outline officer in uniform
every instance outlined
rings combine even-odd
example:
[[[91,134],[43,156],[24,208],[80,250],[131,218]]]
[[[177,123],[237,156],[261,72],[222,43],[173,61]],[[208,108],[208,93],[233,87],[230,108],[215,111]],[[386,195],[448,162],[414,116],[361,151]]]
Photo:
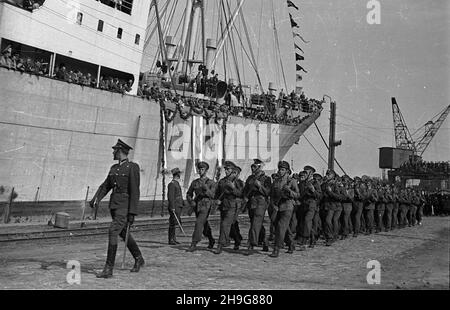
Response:
[[[176,239],[176,234],[177,218],[181,226],[181,214],[184,202],[183,199],[181,187],[179,183],[180,177],[181,172],[179,168],[175,168],[171,170],[173,177],[172,181],[168,185],[168,195],[167,193],[168,200],[169,222],[168,239],[169,245],[175,245],[180,243]]]
[[[189,203],[195,212],[196,220],[194,231],[192,237],[192,241],[191,245],[187,251],[192,252],[196,250],[197,243],[201,241],[202,233],[209,239],[208,249],[212,249],[214,245],[215,241],[212,235],[211,228],[207,220],[212,206],[215,193],[215,182],[206,176],[209,166],[207,162],[199,161],[196,166],[200,177],[194,180],[191,184],[187,192],[186,196]]]
[[[248,255],[253,250],[254,246],[258,246],[258,240],[263,223],[265,213],[268,206],[268,199],[270,192],[272,182],[270,177],[266,176],[262,168],[262,161],[258,159],[254,159],[254,162],[251,166],[252,173],[246,180],[244,188],[244,197],[248,200],[247,205],[250,221],[250,227],[248,237]],[[268,251],[268,241],[264,235],[263,251]]]
[[[127,232],[127,222],[130,226],[134,223],[134,218],[138,213],[138,206],[140,194],[140,170],[139,165],[128,160],[128,152],[133,148],[119,139],[113,147],[113,152],[114,160],[118,160],[118,163],[111,166],[109,173],[105,180],[100,186],[90,202],[91,208],[96,208],[101,200],[112,190],[109,203],[109,207],[112,219],[109,229],[109,238],[106,263],[102,272],[96,276],[99,278],[109,278],[113,276],[113,271],[118,244],[118,235],[125,241]],[[131,253],[135,260],[134,266],[130,272],[138,272],[145,263],[140,250],[137,244],[128,231],[128,241],[126,246]]]
[[[277,211],[277,215],[275,219],[275,244],[273,252],[270,255],[270,257],[279,257],[279,250],[283,245],[286,234],[288,231],[288,243],[289,248],[287,253],[292,253],[295,249],[293,234],[289,232],[289,226],[293,212],[294,206],[294,199],[299,199],[299,192],[297,182],[289,176],[290,166],[286,161],[280,161],[278,164],[278,173],[279,177],[273,182],[270,194],[274,207]]]
[[[344,186],[342,182],[342,178],[337,175],[336,174],[335,183],[335,196],[336,196],[334,201],[335,205],[335,211],[333,215],[333,230],[334,240],[337,240],[340,230],[340,215],[342,214],[343,208],[342,202],[346,199],[345,190]]]
[[[313,184],[313,180],[312,176],[315,172],[314,168],[310,166],[305,166],[304,171],[300,172],[299,177],[300,175],[299,189],[301,204],[302,235],[301,240],[301,245],[299,250],[306,250],[306,246],[308,239],[311,245],[313,239],[312,232],[313,220],[316,212],[317,206],[317,200],[319,197],[319,193],[316,192],[316,189]]]
[[[222,252],[222,248],[228,246],[230,242],[229,236],[231,231],[231,227],[236,218],[235,217],[238,211],[238,204],[236,199],[242,196],[243,188],[243,184],[237,181],[237,167],[232,161],[227,161],[224,163],[225,177],[219,180],[215,194],[215,199],[221,202],[219,208],[221,214],[220,225],[220,234],[217,248],[214,254],[219,254]]]
[[[342,216],[342,235],[341,239],[346,239],[351,231],[351,219],[350,219],[352,211],[354,196],[355,196],[354,191],[353,181],[348,175],[344,175],[343,177],[344,195],[344,199],[342,202],[343,213]]]
[[[235,214],[233,224],[231,225],[230,238],[234,240],[235,244],[233,249],[235,250],[239,250],[239,247],[243,238],[240,232],[238,217],[241,213],[245,212],[245,206],[243,194],[243,190],[242,190],[240,195],[236,197],[237,211]],[[239,188],[244,188],[244,183],[239,177],[242,170],[239,166],[235,166],[235,170],[232,172],[236,174],[235,178],[235,182],[237,183]]]
[[[366,188],[360,177],[355,177],[354,179],[354,183],[353,187],[354,191],[354,195],[352,212],[353,218],[352,216],[353,224],[353,237],[358,237],[356,236],[360,233],[361,225],[361,220],[363,208],[363,202],[366,196],[367,192],[366,193]]]

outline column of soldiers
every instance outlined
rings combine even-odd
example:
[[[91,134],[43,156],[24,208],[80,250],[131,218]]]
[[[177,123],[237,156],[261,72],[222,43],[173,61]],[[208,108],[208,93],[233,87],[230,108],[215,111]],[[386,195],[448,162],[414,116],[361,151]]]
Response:
[[[282,160],[278,164],[278,171],[270,176],[264,174],[262,161],[256,158],[251,166],[252,174],[244,181],[239,178],[241,168],[229,160],[224,163],[225,176],[216,183],[206,176],[209,166],[205,161],[196,164],[200,177],[192,182],[187,193],[187,200],[192,211],[196,216],[196,223],[189,252],[195,251],[204,234],[209,240],[208,248],[213,249],[215,242],[208,220],[213,205],[217,205],[220,212],[220,233],[215,254],[219,254],[234,241],[234,250],[238,250],[242,240],[238,220],[238,215],[248,212],[250,223],[246,255],[253,254],[255,247],[261,247],[264,252],[269,252],[269,242],[273,240],[273,250],[269,257],[278,257],[281,249],[286,248],[289,254],[294,253],[297,243],[299,251],[304,251],[308,248],[314,248],[318,239],[323,238],[326,246],[330,246],[339,239],[343,240],[351,236],[356,237],[360,234],[369,234],[422,224],[422,217],[425,200],[421,192],[393,184],[388,184],[366,176],[352,178],[347,175],[339,176],[334,170],[328,170],[324,176],[317,173],[313,167],[307,166],[297,174],[293,174],[288,162]],[[182,207],[181,188],[177,181],[180,173],[179,169],[175,169],[174,182],[169,185],[169,207],[171,214],[178,219],[181,212],[175,210]],[[175,222],[172,218],[169,230],[169,244],[176,244],[174,233]],[[270,222],[270,236],[266,234],[263,222],[267,211]]]

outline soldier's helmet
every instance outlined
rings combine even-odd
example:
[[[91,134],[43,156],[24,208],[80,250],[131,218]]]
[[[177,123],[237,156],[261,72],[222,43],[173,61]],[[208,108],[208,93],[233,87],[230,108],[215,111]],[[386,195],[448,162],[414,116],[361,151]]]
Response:
[[[354,181],[358,183],[362,181],[362,179],[360,177],[356,176],[354,177]]]
[[[328,169],[326,172],[326,175],[330,177],[333,177],[337,176],[336,172],[332,169]]]
[[[132,147],[128,145],[120,139],[118,139],[117,143],[113,146],[111,147],[114,149],[118,149],[122,150],[125,154],[128,154],[130,150],[134,149]]]
[[[196,164],[197,168],[197,169],[204,168],[207,170],[209,169],[209,165],[208,163],[203,161],[200,161]]]

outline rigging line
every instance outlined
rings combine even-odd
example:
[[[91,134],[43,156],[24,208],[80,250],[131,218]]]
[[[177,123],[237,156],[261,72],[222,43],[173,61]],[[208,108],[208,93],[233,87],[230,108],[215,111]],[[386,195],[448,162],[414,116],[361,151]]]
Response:
[[[323,142],[328,150],[329,150],[329,147],[324,138],[319,128],[318,127],[316,122],[314,121],[315,128],[316,128]],[[336,155],[334,159],[334,160],[339,167],[345,175],[346,174],[347,174],[341,166],[336,157]]]
[[[232,54],[235,66],[236,73],[240,84],[242,85],[239,70],[239,66],[237,58],[237,55],[234,43],[234,38],[233,33],[230,28],[230,33],[229,37],[231,49]],[[230,1],[226,0],[229,14],[231,14],[228,16],[232,16],[231,10],[229,4],[229,2]],[[225,8],[224,9],[225,11]]]
[[[146,49],[147,45],[150,45],[155,46],[157,45],[151,44],[150,43],[150,42],[154,34],[156,33],[157,29],[157,23],[153,28],[152,30],[145,40],[144,49]],[[170,0],[167,0],[162,9],[160,13],[161,16],[164,16],[168,6],[168,4]],[[155,12],[154,20],[156,20],[156,14]],[[148,27],[149,28],[151,24],[149,24]],[[153,22],[154,21],[150,22],[153,23]],[[158,47],[159,49],[159,44]],[[153,1],[152,2],[153,4]]]
[[[101,11],[85,4],[81,2],[77,1],[77,4],[80,4],[90,9],[98,12],[102,14],[107,15],[111,17],[116,20],[118,20],[125,23],[136,27],[141,29],[145,29],[146,28],[141,26],[119,18],[117,16],[109,14],[104,11]],[[68,1],[60,0],[59,1],[66,4],[68,8],[73,8],[73,5],[69,5]],[[120,10],[119,12],[121,12]],[[126,14],[125,12],[124,14]]]
[[[258,52],[257,56],[256,67],[260,66],[259,65],[260,48],[261,42],[261,35],[262,21],[262,17],[264,2],[264,0],[262,0],[260,12],[260,19],[258,35]],[[262,90],[262,85],[261,88]]]
[[[286,74],[285,76],[284,66],[282,60],[280,46],[279,41],[278,34],[276,26],[275,17],[274,11],[273,10],[274,22],[274,26],[275,36],[278,52],[279,59],[280,61],[281,69],[283,76],[285,87],[286,92],[288,92],[288,88],[286,80]],[[273,4],[273,0],[272,0],[272,2]]]
[[[127,60],[136,64],[140,65],[141,64],[137,62],[129,59],[129,58],[111,51],[104,48],[102,48],[91,42],[87,40],[82,39],[76,36],[64,31],[59,28],[53,26],[44,22],[38,20],[34,20],[37,22],[44,25],[49,27],[66,34],[67,35],[76,39],[84,42],[97,48],[104,50],[121,58],[123,58]],[[15,12],[26,17],[29,17],[23,13],[22,13],[19,11]]]
[[[309,140],[304,133],[303,136],[310,145],[319,156],[324,162],[325,164],[329,164],[328,163],[323,157],[317,150],[314,146]]]
[[[241,19],[244,26],[244,30],[247,40],[249,47],[250,53],[252,57],[253,61],[253,65],[259,84],[261,88],[261,90],[263,89],[261,79],[258,70],[258,64],[256,60],[255,59],[251,42],[244,16],[243,17],[243,12],[241,12]],[[249,57],[246,51],[243,46],[244,53],[245,52],[247,56],[248,57]],[[240,40],[240,35],[238,31],[238,36]],[[244,45],[241,41],[241,45],[244,46]],[[251,63],[250,58],[249,61]],[[259,53],[259,48],[258,51]]]
[[[224,76],[225,82],[227,82],[227,78],[226,61],[226,50],[227,44],[228,43],[224,42],[224,48],[222,54],[223,58]],[[220,24],[221,32],[223,32],[223,18],[222,14],[223,14],[221,9],[219,7],[220,16],[221,16],[220,20]],[[220,0],[221,4],[223,4],[223,0]]]
[[[377,146],[381,145],[379,144],[381,143],[379,143],[367,138],[367,136],[364,136],[358,133],[358,131],[352,131],[354,130],[350,131],[349,132],[357,135],[363,139],[368,141]],[[344,124],[340,124],[346,127],[350,127],[351,129],[351,126],[348,126]]]

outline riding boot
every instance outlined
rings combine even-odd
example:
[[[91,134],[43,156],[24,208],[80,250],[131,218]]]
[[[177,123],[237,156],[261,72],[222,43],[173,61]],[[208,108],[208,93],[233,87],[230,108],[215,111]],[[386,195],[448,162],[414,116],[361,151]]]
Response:
[[[109,278],[113,276],[113,271],[117,249],[117,244],[115,245],[108,244],[107,256],[106,263],[102,272],[101,273],[96,275],[97,278]]]

